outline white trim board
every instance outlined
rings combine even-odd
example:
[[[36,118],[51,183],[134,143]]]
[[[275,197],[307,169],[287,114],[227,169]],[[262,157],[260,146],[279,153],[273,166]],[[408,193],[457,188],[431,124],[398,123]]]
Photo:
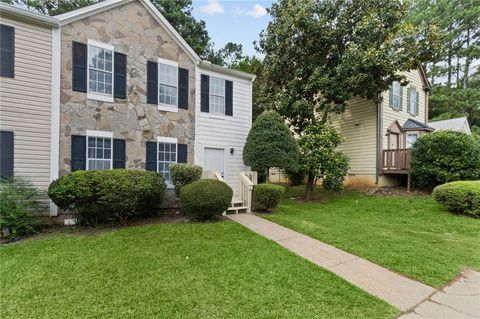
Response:
[[[86,135],[90,137],[98,137],[109,138],[113,138],[113,132],[108,131],[92,130],[86,130]]]

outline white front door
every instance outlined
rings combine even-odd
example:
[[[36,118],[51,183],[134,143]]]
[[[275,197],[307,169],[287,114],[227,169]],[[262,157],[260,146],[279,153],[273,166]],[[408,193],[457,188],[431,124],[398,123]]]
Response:
[[[215,171],[221,174],[222,177],[224,177],[224,149],[210,148],[205,148],[204,157],[204,170],[208,170]]]

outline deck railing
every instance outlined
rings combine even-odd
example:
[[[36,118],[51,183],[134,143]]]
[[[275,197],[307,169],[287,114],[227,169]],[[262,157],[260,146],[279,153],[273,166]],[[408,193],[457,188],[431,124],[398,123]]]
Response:
[[[383,150],[382,163],[382,167],[383,171],[406,171],[410,170],[411,166],[411,149],[389,149],[387,150]]]
[[[252,200],[253,186],[257,184],[257,172],[253,171],[244,171],[239,173],[239,200],[243,201],[243,206],[247,207],[247,213],[251,213],[252,209],[252,205],[253,201]]]

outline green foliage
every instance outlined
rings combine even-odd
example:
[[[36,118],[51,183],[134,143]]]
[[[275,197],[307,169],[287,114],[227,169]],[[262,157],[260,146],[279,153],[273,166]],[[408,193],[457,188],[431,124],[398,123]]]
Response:
[[[216,180],[202,179],[182,187],[180,191],[180,199],[182,207],[186,214],[196,219],[208,219],[221,214],[230,206],[233,194],[232,190],[226,183]]]
[[[203,169],[200,165],[182,164],[171,164],[169,167],[172,180],[175,187],[176,192],[178,193],[182,187],[200,179],[202,174]]]
[[[412,167],[411,172],[415,185],[421,188],[432,188],[443,183],[461,180],[474,180],[480,178],[480,144],[471,136],[460,132],[444,131],[440,131],[421,136],[413,146],[411,163]]]
[[[33,11],[52,16],[64,13],[80,8],[99,2],[99,0],[34,0],[0,0],[9,4],[10,4]]]
[[[295,186],[303,184],[305,180],[305,174],[298,168],[296,169],[285,169],[284,171],[288,178],[289,183],[291,186]]]
[[[249,133],[247,139],[243,152],[243,157],[245,164],[251,166],[254,170],[265,171],[272,167],[285,168],[292,168],[296,166],[298,161],[298,145],[294,138],[292,133],[288,128],[279,114],[272,111],[265,111],[255,120]]]
[[[433,192],[434,199],[445,207],[449,211],[460,214],[472,215],[480,218],[480,181],[460,181],[458,182],[453,182],[441,185],[436,187]]]
[[[73,212],[79,225],[95,226],[101,223],[114,222],[125,223],[127,219],[133,216],[140,216],[156,213],[162,200],[162,196],[166,186],[162,176],[158,173],[136,170],[117,169],[113,170],[78,171],[63,176],[50,184],[48,195],[57,206],[64,210]]]
[[[263,211],[274,210],[278,205],[280,201],[285,190],[285,188],[279,185],[271,184],[259,184],[254,186],[253,191],[253,206],[255,211]]]
[[[14,238],[27,235],[36,232],[42,224],[35,219],[32,214],[38,206],[38,201],[39,191],[26,179],[22,177],[13,177],[13,178],[0,181],[0,229],[8,229],[8,238]]]
[[[311,197],[314,187],[319,179],[322,183],[325,189],[341,192],[344,188],[343,181],[348,172],[349,166],[349,158],[344,154],[336,150],[341,141],[341,137],[335,129],[327,124],[320,125],[311,125],[306,129],[305,134],[301,137],[299,142],[300,146],[300,171],[305,173],[308,177],[307,191],[306,194],[307,198]]]

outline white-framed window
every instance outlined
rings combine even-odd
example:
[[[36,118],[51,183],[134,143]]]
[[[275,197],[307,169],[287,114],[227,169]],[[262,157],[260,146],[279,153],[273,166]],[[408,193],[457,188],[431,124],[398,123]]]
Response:
[[[418,114],[418,92],[414,87],[410,87],[410,92],[408,104],[408,112],[412,114]]]
[[[392,105],[391,105],[393,109],[398,110],[401,108],[401,86],[399,81],[394,81],[392,84]]]
[[[161,174],[164,178],[167,185],[171,188],[172,184],[170,172],[170,164],[177,163],[177,153],[178,149],[177,144],[177,139],[175,138],[161,137],[157,137],[158,149],[157,162],[158,160],[157,167],[157,172]]]
[[[158,81],[159,85],[158,104],[160,110],[173,111],[178,111],[178,65],[176,62],[158,58]]]
[[[87,160],[86,167],[87,170],[94,170],[111,169],[112,167],[113,134],[112,132],[98,131],[87,130],[87,152],[86,156]]]
[[[225,115],[225,80],[217,77],[210,76],[210,82],[209,84],[210,88],[209,107],[210,112],[214,114],[220,114]]]
[[[88,85],[87,98],[109,102],[114,102],[113,95],[114,86],[113,77],[114,55],[114,46],[109,45],[92,40],[88,40]]]
[[[415,142],[416,142],[419,137],[419,134],[417,133],[407,133],[406,136],[406,148],[411,148]]]

